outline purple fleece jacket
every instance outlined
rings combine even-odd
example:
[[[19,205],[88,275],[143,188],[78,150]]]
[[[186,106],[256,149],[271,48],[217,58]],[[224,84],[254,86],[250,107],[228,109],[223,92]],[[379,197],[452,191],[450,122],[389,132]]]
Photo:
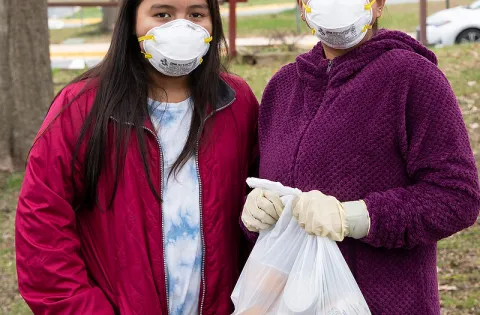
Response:
[[[260,110],[259,131],[260,153],[260,177],[298,188],[304,191],[319,190],[342,201],[365,200],[371,219],[371,228],[368,237],[362,240],[346,239],[339,246],[364,295],[373,314],[440,314],[436,267],[436,242],[472,225],[478,217],[480,205],[478,176],[468,136],[456,98],[446,78],[438,68],[435,55],[405,33],[381,30],[368,42],[331,62],[325,59],[321,44],[297,58],[296,62],[283,67],[272,79],[265,90]]]

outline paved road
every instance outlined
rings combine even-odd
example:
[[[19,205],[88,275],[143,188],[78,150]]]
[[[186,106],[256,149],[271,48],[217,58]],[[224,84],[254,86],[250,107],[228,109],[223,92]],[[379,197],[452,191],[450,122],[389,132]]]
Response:
[[[70,16],[76,12],[75,7],[52,7],[48,8],[48,17],[50,18],[54,18],[59,19],[64,18]]]
[[[62,20],[72,15],[77,12],[80,8],[72,7],[49,7],[48,10],[48,20],[49,28],[52,29],[75,28],[81,27],[83,25],[79,23],[74,24],[72,23],[66,23]]]

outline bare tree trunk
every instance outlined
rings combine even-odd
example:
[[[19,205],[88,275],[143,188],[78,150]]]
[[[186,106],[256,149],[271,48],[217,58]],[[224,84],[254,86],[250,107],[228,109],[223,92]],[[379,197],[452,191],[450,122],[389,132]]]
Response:
[[[17,169],[22,168],[36,134],[42,122],[52,98],[53,90],[49,52],[49,42],[47,4],[46,0],[0,0],[0,42],[3,46],[0,50],[0,123],[1,127],[0,144],[0,168],[3,162],[8,168],[9,164]]]
[[[13,166],[11,152],[11,141],[13,136],[11,127],[13,106],[14,107],[12,92],[12,82],[10,73],[9,54],[8,48],[4,46],[3,48],[0,48],[0,172],[9,172],[13,171]],[[8,8],[12,0],[0,0],[0,43],[7,43],[9,34],[9,19]]]
[[[105,32],[109,32],[113,31],[114,25],[115,25],[118,14],[118,8],[116,7],[104,7],[103,9],[102,7],[103,17],[101,25],[101,31]],[[114,2],[117,0],[110,0],[110,2]]]

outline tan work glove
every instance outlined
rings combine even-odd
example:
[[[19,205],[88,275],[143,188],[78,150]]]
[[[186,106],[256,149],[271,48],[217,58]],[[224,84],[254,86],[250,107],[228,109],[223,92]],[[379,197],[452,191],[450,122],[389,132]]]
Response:
[[[242,221],[247,229],[252,232],[257,232],[266,229],[277,222],[284,208],[283,203],[278,195],[269,191],[256,188],[247,197],[241,217]]]
[[[370,220],[366,205],[363,201],[348,202],[343,204],[334,197],[325,195],[319,191],[313,191],[301,194],[293,201],[293,215],[298,221],[301,227],[308,233],[312,235],[323,236],[335,241],[342,241],[347,236],[357,239],[367,236],[370,226]]]

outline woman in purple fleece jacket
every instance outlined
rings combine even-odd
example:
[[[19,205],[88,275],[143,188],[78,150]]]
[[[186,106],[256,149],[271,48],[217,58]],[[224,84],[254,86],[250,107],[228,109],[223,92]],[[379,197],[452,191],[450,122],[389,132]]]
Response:
[[[376,30],[376,20],[381,14],[385,1],[364,4],[362,0],[345,0],[343,6],[329,6],[334,0],[310,1],[304,3],[304,18],[322,41],[309,52],[299,56],[294,63],[284,66],[271,80],[264,93],[260,111],[259,131],[260,153],[260,177],[298,188],[305,192],[295,201],[294,214],[307,232],[336,240],[369,305],[373,314],[440,314],[436,267],[436,249],[438,241],[474,224],[479,214],[480,202],[478,176],[468,136],[456,98],[446,78],[438,68],[435,55],[408,35],[396,31]],[[241,219],[249,231],[256,232],[275,223],[283,207],[278,197],[268,191],[254,190],[248,197]],[[358,7],[359,2],[367,13],[359,18],[368,20],[366,27],[354,22],[346,32],[332,27],[336,20],[342,20],[346,3],[350,3],[349,19]]]

